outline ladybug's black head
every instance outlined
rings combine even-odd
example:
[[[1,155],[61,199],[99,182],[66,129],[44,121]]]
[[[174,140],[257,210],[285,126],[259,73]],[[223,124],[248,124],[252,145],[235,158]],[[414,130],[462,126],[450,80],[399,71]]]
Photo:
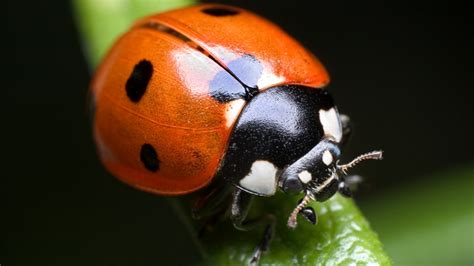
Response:
[[[340,149],[336,143],[328,139],[324,139],[309,152],[284,170],[280,177],[279,183],[280,187],[284,192],[292,194],[298,194],[304,192],[305,196],[292,213],[288,222],[288,226],[292,228],[296,227],[296,217],[301,211],[306,217],[315,217],[314,211],[310,207],[304,208],[311,200],[324,201],[330,198],[338,191],[347,196],[350,196],[350,191],[343,178],[349,168],[364,160],[373,159],[382,159],[382,151],[377,151],[361,155],[356,158],[348,164],[341,165],[337,165],[340,154]],[[312,218],[310,220],[316,219]]]
[[[323,140],[305,155],[284,170],[280,177],[280,186],[283,191],[290,194],[298,194],[304,191],[308,195],[313,199],[319,201],[324,201],[331,197],[338,189],[340,181],[338,176],[336,163],[340,155],[340,150],[337,144],[329,139]]]

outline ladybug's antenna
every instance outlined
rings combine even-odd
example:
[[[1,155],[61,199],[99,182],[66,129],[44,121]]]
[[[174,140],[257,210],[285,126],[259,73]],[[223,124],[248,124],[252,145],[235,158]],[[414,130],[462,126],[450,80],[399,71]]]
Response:
[[[297,224],[297,216],[299,213],[313,198],[308,195],[310,194],[306,194],[306,195],[293,211],[290,216],[287,224],[289,228],[294,229],[296,228]]]
[[[373,152],[366,153],[359,156],[354,159],[350,162],[346,164],[342,165],[338,165],[336,166],[338,170],[347,175],[347,171],[351,168],[355,166],[357,164],[363,161],[371,159],[372,160],[379,160],[383,159],[383,151],[371,151]]]

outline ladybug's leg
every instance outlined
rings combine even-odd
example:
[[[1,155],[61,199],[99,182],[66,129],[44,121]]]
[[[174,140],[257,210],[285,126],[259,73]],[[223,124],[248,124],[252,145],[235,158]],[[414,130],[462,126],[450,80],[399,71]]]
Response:
[[[363,180],[361,176],[357,175],[348,175],[350,176],[341,177],[343,181],[344,182],[340,182],[338,191],[344,196],[347,197],[352,197],[352,191],[357,189],[357,187],[362,181]]]
[[[348,116],[344,114],[340,114],[340,118],[342,126],[342,135],[341,146],[343,146],[346,144],[350,137],[352,132],[352,123],[349,116]]]
[[[211,185],[207,191],[200,197],[192,208],[192,212],[193,218],[198,220],[203,219],[202,227],[198,234],[200,238],[208,231],[212,229],[214,225],[222,219],[225,215],[226,209],[229,204],[231,198],[231,194],[233,186],[225,182],[221,182],[217,181],[219,182]]]
[[[219,180],[217,184],[212,184],[208,191],[206,191],[204,195],[200,197],[194,206],[192,210],[193,218],[200,219],[206,217],[210,217],[219,212],[228,206],[228,200],[230,195],[232,191],[233,186],[229,184],[224,180],[224,182],[220,182]]]
[[[264,234],[262,239],[260,243],[256,248],[250,261],[250,264],[258,264],[262,253],[268,250],[270,242],[273,237],[275,228],[275,222],[276,220],[274,216],[270,214],[266,214],[254,220],[245,221],[252,202],[254,196],[240,189],[236,188],[234,195],[232,204],[231,209],[231,219],[236,229],[244,231],[248,231],[262,225],[265,226]]]

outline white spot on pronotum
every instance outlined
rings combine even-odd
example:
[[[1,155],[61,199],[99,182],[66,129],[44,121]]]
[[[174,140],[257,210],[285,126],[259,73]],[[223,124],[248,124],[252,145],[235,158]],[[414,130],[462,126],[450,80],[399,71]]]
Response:
[[[333,157],[329,150],[325,150],[323,153],[322,158],[323,163],[328,166],[333,162]]]
[[[328,110],[322,110],[324,109],[319,110],[319,115],[320,121],[324,131],[325,135],[334,138],[335,142],[340,142],[342,138],[342,128],[338,113],[335,108],[332,108]]]
[[[239,181],[240,184],[243,188],[257,193],[263,195],[271,195],[275,194],[277,185],[276,175],[278,168],[270,162],[262,160],[256,160],[252,165],[249,174]]]
[[[311,173],[310,173],[306,170],[303,171],[298,174],[299,179],[304,183],[306,184],[307,183],[310,181],[311,181],[312,177]]]
[[[226,125],[227,127],[231,127],[237,119],[242,109],[245,104],[245,100],[243,99],[238,99],[232,101],[227,104],[227,108],[225,114],[226,121]]]

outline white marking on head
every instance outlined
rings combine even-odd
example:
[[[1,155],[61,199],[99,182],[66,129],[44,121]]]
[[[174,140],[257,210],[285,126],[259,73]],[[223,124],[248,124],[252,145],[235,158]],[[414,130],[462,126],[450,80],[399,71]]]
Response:
[[[245,100],[243,99],[238,99],[232,101],[227,104],[227,108],[225,113],[226,125],[228,127],[232,127],[239,115],[245,104]]]
[[[303,171],[298,174],[298,176],[301,182],[305,183],[305,184],[312,180],[312,176],[311,173],[310,173],[306,170]]]
[[[325,150],[322,156],[322,160],[325,165],[329,166],[333,161],[333,157],[329,150]]]
[[[323,128],[325,135],[333,138],[336,142],[340,142],[342,138],[342,128],[338,113],[335,108],[332,108],[328,110],[322,110],[324,109],[319,110],[319,116],[320,122]]]
[[[275,194],[277,185],[276,175],[278,168],[270,162],[263,160],[256,160],[252,165],[249,174],[240,180],[239,184],[244,188],[251,191],[264,195],[271,195]]]

